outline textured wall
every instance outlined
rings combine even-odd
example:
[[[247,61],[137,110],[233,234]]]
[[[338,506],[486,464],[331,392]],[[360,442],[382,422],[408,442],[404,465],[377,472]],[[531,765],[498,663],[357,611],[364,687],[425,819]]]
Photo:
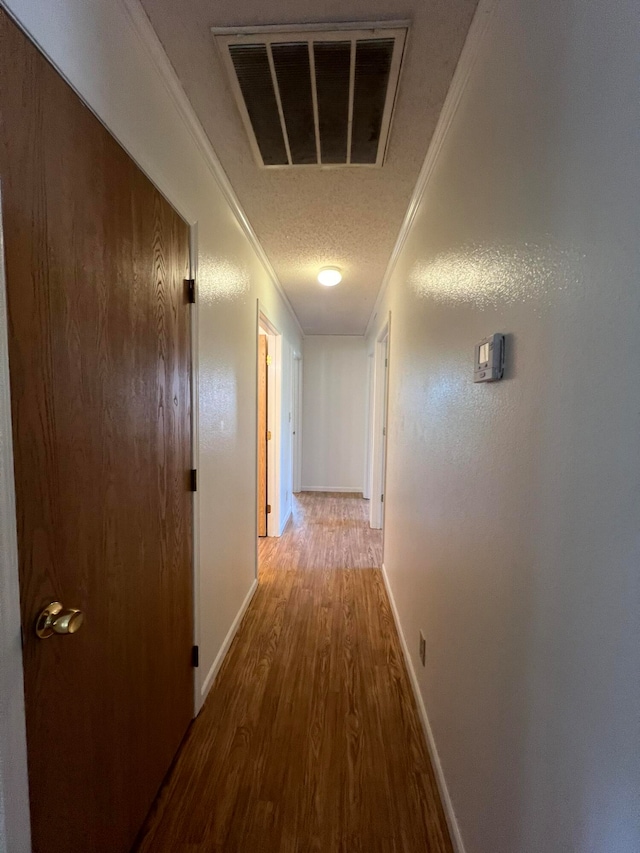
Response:
[[[307,336],[304,343],[304,353],[302,459],[302,490],[337,490],[362,492],[364,481],[368,391],[368,361],[364,338],[355,336]]]
[[[640,18],[637,0],[577,2],[499,0],[378,316],[392,310],[387,516],[384,560],[468,853],[634,853],[640,849],[640,381],[640,167]],[[498,384],[472,384],[474,343],[496,331],[507,333],[507,378]],[[419,665],[418,630],[427,638],[426,668]]]

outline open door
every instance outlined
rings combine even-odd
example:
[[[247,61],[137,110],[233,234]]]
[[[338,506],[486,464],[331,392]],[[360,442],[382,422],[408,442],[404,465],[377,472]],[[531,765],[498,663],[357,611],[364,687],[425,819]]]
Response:
[[[260,333],[258,337],[258,537],[267,537],[268,489],[268,466],[267,462],[268,452],[268,338],[266,334]]]
[[[184,280],[189,274],[189,228],[90,111],[0,9],[0,179],[2,184],[9,330],[9,349],[30,796],[34,853],[128,853],[192,717],[192,496],[189,490],[190,448],[190,327]]]
[[[302,472],[302,437],[301,433],[302,421],[302,356],[294,353],[292,366],[293,380],[292,407],[292,490],[294,494],[301,492]]]
[[[379,474],[380,492],[380,527],[384,530],[385,506],[384,500],[385,496],[387,447],[387,418],[388,396],[388,337],[382,342],[381,351],[381,357],[384,372],[382,402],[382,435],[380,444],[381,450],[380,470]]]
[[[375,344],[373,382],[373,405],[371,429],[371,487],[370,526],[375,529],[384,528],[387,447],[388,395],[389,371],[389,323],[386,323]]]

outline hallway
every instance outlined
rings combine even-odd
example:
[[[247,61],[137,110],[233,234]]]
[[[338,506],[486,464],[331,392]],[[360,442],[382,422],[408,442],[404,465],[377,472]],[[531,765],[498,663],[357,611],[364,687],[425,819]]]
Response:
[[[174,852],[277,853],[304,851],[359,853],[448,853],[452,849],[379,566],[382,549],[381,532],[368,528],[366,501],[352,495],[302,493],[294,503],[294,515],[281,539],[260,539],[260,584],[201,714],[191,728],[141,836],[138,853]]]

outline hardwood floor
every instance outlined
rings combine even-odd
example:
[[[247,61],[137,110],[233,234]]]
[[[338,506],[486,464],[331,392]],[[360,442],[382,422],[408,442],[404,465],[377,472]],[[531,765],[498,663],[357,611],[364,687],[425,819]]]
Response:
[[[206,703],[192,727],[141,836],[138,853],[388,853],[451,853],[452,848],[379,566],[382,548],[380,531],[370,531],[366,518],[368,503],[357,496],[302,493],[295,503],[294,518],[281,538],[260,540],[260,584]]]

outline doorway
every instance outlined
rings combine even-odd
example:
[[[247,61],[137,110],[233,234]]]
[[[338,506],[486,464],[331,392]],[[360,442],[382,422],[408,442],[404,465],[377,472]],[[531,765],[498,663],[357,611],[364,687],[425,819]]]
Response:
[[[370,526],[375,529],[384,528],[387,445],[389,347],[390,337],[390,323],[386,322],[375,343],[373,377],[373,403],[371,449],[371,478]]]
[[[263,328],[259,326],[258,341],[258,477],[258,537],[267,537],[267,531],[268,513],[270,513],[268,482],[268,444],[270,437],[268,429],[268,372],[269,360],[268,335]]]
[[[293,353],[293,361],[292,365],[293,379],[292,408],[292,491],[296,494],[300,493],[302,488],[302,391],[303,369],[302,356],[298,353]]]
[[[258,304],[257,339],[257,528],[258,538],[280,535],[281,507],[281,450],[282,368],[282,335]]]

